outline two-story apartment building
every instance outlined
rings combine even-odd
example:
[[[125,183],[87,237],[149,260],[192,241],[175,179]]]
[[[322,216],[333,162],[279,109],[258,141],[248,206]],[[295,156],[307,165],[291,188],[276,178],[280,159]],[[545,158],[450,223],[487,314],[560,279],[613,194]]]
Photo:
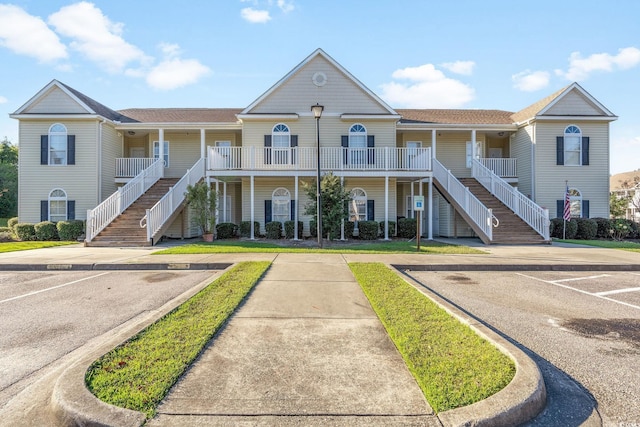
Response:
[[[115,111],[54,79],[11,116],[19,120],[19,220],[25,222],[70,219],[87,219],[87,242],[97,244],[119,220],[131,228],[120,235],[142,235],[136,244],[157,242],[161,236],[177,237],[198,235],[182,202],[185,186],[204,178],[220,192],[219,222],[258,221],[263,232],[267,221],[302,220],[304,235],[309,235],[309,216],[303,214],[308,200],[300,184],[316,180],[317,171],[338,175],[354,197],[349,206],[351,220],[395,221],[400,217],[418,217],[413,201],[418,194],[425,197],[422,227],[425,236],[477,236],[487,243],[548,242],[548,218],[560,215],[567,182],[571,190],[575,216],[608,217],[609,189],[609,123],[618,118],[575,82],[520,112],[488,110],[393,109],[321,49],[317,49],[245,109],[131,109]],[[153,186],[157,182],[168,181],[159,193],[166,195],[156,204],[129,214],[134,218],[114,220]],[[314,117],[311,106],[323,106],[320,118]],[[122,236],[104,244],[127,244]]]

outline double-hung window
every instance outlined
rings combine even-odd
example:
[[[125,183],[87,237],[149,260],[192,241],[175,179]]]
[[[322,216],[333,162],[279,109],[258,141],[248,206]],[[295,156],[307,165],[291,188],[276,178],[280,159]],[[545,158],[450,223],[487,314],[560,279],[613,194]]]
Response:
[[[169,141],[164,141],[164,151],[163,155],[164,165],[165,167],[169,167]],[[157,160],[160,156],[160,146],[159,141],[154,141],[153,144],[153,158]]]

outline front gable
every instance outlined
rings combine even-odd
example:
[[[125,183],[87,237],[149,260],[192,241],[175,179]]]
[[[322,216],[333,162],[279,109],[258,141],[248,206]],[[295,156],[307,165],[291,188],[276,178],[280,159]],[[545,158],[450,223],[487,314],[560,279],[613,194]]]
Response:
[[[538,112],[537,116],[541,117],[548,116],[576,116],[599,117],[608,117],[615,118],[615,115],[594,98],[579,85],[574,83],[567,87],[566,90]]]
[[[319,104],[324,106],[325,113],[344,114],[385,115],[396,115],[395,111],[385,103],[330,57],[320,49],[318,49],[242,112],[242,114],[293,114],[308,115],[312,105]]]
[[[63,85],[54,79],[53,81],[40,91],[26,103],[15,112],[14,115],[29,114],[95,114],[95,111],[90,108]]]

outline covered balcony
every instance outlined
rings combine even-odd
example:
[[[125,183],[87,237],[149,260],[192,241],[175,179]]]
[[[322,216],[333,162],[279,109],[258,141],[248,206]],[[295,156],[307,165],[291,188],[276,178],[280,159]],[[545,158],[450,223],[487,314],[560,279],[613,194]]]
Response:
[[[517,182],[517,165],[516,158],[481,158],[478,159],[481,164],[493,172],[500,177],[504,179],[508,182]]]

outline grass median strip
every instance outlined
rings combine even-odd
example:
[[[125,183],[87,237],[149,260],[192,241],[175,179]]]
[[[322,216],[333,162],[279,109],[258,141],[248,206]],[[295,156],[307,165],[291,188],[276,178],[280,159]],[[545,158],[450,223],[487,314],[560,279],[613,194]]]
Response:
[[[634,252],[640,252],[640,243],[638,243],[627,241],[598,240],[587,240],[565,239],[566,240],[559,239],[554,240],[554,241],[573,244],[599,247],[603,248],[616,249],[624,250]]]
[[[229,317],[269,267],[270,262],[242,262],[221,276],[193,297],[137,335],[94,362],[87,372],[85,380],[88,388],[100,399],[111,404],[143,412],[150,418],[154,415],[157,406],[171,388]]]
[[[368,299],[406,363],[433,409],[437,412],[468,405],[484,399],[505,387],[515,375],[515,366],[512,360],[468,327],[454,318],[383,264],[379,263],[349,263],[350,267]]]
[[[79,243],[75,241],[26,241],[24,242],[6,242],[0,243],[0,253],[19,251],[52,247],[70,245]]]
[[[285,241],[281,244],[266,242],[253,242],[242,240],[221,240],[211,243],[200,242],[180,246],[153,253],[154,255],[177,254],[237,253],[337,253],[341,254],[358,253],[364,254],[401,253],[417,253],[416,241],[395,241],[364,243],[348,243],[336,242],[326,243],[327,247],[321,249],[316,247],[296,246],[290,241]],[[486,254],[486,252],[463,245],[454,245],[432,241],[421,242],[420,254]]]

